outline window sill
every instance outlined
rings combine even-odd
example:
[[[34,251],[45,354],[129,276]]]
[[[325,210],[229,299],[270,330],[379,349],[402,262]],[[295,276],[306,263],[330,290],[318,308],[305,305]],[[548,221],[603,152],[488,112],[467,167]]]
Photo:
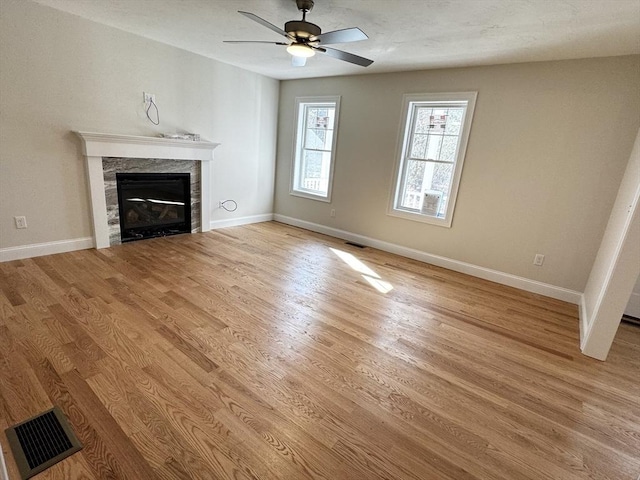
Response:
[[[387,211],[387,215],[404,219],[438,226],[447,228],[451,228],[451,224],[452,222],[451,218],[441,218],[425,215],[420,213],[416,213],[404,210],[401,210],[392,208]]]
[[[332,202],[329,196],[324,196],[317,194],[315,194],[308,192],[296,190],[291,190],[290,195],[319,201],[328,203]]]

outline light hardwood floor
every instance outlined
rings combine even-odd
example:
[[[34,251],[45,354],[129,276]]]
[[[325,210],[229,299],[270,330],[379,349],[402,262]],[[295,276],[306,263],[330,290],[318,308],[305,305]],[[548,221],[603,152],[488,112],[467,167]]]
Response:
[[[577,307],[368,248],[359,249],[332,238],[275,223],[264,223],[198,234],[143,241],[102,250],[87,250],[0,264],[0,424],[1,430],[56,404],[63,408],[85,449],[36,478],[41,479],[377,479],[594,479],[635,480],[640,473],[640,329],[622,325],[607,363],[579,354]],[[17,473],[4,434],[0,435],[10,473]]]

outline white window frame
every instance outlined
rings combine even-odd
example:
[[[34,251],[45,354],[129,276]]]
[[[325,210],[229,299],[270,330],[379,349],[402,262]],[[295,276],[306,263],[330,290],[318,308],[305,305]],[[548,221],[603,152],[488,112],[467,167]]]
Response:
[[[457,196],[476,102],[477,92],[457,92],[453,93],[409,94],[403,95],[403,117],[404,121],[400,127],[395,174],[388,210],[388,215],[450,228],[452,224]],[[443,217],[437,217],[421,213],[420,211],[401,207],[399,205],[405,174],[405,163],[409,160],[408,155],[411,142],[414,113],[414,107],[427,105],[440,106],[454,106],[467,102],[457,148],[457,152],[447,206]]]
[[[325,202],[331,202],[333,176],[335,168],[335,157],[338,133],[338,129],[340,110],[340,96],[318,96],[316,97],[296,97],[295,102],[295,109],[294,124],[296,128],[293,143],[293,155],[291,173],[290,194],[296,196],[302,197]],[[302,171],[301,167],[306,117],[306,115],[301,114],[307,106],[320,106],[322,105],[330,105],[335,108],[332,143],[330,153],[327,195],[322,195],[312,190],[308,190],[300,187],[300,176]]]

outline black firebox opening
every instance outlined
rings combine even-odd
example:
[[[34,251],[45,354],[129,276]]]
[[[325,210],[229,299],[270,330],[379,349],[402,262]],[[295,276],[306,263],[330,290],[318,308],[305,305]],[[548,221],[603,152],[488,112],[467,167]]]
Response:
[[[121,242],[126,242],[155,237],[172,235],[191,232],[191,226],[190,173],[116,173],[121,234]]]

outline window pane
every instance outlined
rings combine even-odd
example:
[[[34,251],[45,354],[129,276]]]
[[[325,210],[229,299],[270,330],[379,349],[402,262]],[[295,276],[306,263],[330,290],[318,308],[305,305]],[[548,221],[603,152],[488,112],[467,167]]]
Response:
[[[405,179],[405,186],[400,203],[401,208],[421,209],[424,195],[425,192],[439,192],[443,195],[438,212],[438,216],[443,216],[446,210],[446,206],[449,196],[454,167],[454,164],[441,164],[432,162],[409,160],[407,163],[407,175]]]
[[[442,146],[439,157],[438,159],[442,161],[449,161],[454,162],[456,159],[456,153],[459,136],[445,136],[442,142]]]
[[[449,192],[453,171],[453,164],[434,164],[433,175],[431,179],[431,183],[428,189],[443,192],[446,196]]]
[[[305,137],[305,143],[304,147],[310,149],[316,149],[321,150],[325,149],[326,135],[327,137],[327,131],[322,129],[317,129],[307,129]]]
[[[420,161],[408,160],[407,171],[405,182],[405,186],[400,204],[402,207],[416,209],[420,208],[420,200],[425,173],[426,162]]]
[[[335,108],[325,108],[309,107],[307,110],[307,119],[304,143],[304,148],[323,150],[331,150],[333,135],[333,128],[335,113]]]
[[[421,159],[426,158],[425,156],[428,138],[428,135],[424,134],[415,134],[413,138],[412,146],[410,156],[412,158],[419,158]]]
[[[443,137],[440,135],[433,135],[433,134],[428,137],[429,138],[426,156],[426,158],[431,160],[435,160],[439,159],[441,146]]]
[[[308,128],[312,128],[315,126],[320,126],[320,118],[323,118],[327,116],[327,112],[324,108],[322,109],[314,107],[307,107],[307,119],[306,124]]]
[[[300,188],[326,194],[328,190],[328,184],[330,161],[330,152],[321,152],[304,150],[303,155],[303,163],[300,182]]]
[[[335,109],[333,108],[322,107],[322,108],[315,107],[311,107],[307,109],[307,120],[306,124],[307,128],[312,128],[333,129]]]
[[[430,118],[433,113],[433,109],[429,107],[417,107],[417,111],[416,116],[414,130],[415,133],[430,133]]]
[[[321,174],[322,166],[322,152],[310,151],[306,150],[304,151],[303,172],[303,178],[320,178]]]
[[[448,109],[444,108],[434,108],[429,118],[429,133],[433,135],[442,135],[444,134],[448,118],[447,111],[448,113]]]
[[[450,135],[459,135],[462,123],[462,119],[464,111],[464,108],[449,108],[447,115],[447,121],[445,130],[445,134]]]
[[[437,216],[444,217],[446,210],[447,203],[449,198],[454,166],[453,164],[434,164],[433,173],[431,179],[431,183],[428,189],[442,193],[442,199],[438,211]]]
[[[333,130],[329,130],[313,128],[306,131],[305,142],[305,148],[323,150],[331,150],[333,138]]]
[[[457,140],[460,129],[460,123],[455,124],[461,120],[463,111],[459,108],[454,109],[417,107],[418,109],[415,118],[414,132],[411,138],[410,158],[430,160],[451,161],[455,161],[455,153],[457,145]],[[448,138],[448,134],[445,136],[447,129],[455,133],[455,136]],[[452,118],[449,114],[450,111],[455,113]]]

